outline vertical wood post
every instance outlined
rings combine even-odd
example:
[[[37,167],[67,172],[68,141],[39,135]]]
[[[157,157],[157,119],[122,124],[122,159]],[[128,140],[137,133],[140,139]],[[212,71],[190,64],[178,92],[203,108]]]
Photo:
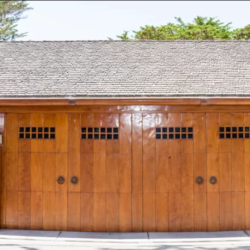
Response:
[[[0,113],[0,227],[1,229],[4,228],[4,215],[3,210],[4,192],[4,172],[5,172],[3,168],[4,166],[3,161],[4,163],[4,153],[3,155],[4,147],[4,124],[5,126],[4,119],[4,114],[2,113]]]

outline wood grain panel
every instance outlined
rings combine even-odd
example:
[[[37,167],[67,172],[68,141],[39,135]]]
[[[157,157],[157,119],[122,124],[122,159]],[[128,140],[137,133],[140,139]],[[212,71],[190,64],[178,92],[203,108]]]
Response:
[[[168,118],[168,113],[156,113],[155,116],[155,126],[158,127],[168,127],[169,123]]]
[[[17,229],[18,227],[19,209],[19,192],[15,192],[7,192],[6,199],[6,228],[9,229]]]
[[[68,161],[68,157],[67,153],[57,153],[56,156],[56,177],[55,175],[56,180],[61,176],[63,176],[65,180],[64,184],[62,185],[61,185],[56,182],[56,191],[59,192],[67,192],[67,187],[68,183],[67,178],[68,180],[68,167],[67,165]]]
[[[194,183],[192,182],[193,178],[193,171],[194,173],[193,164],[194,166],[193,159],[193,153],[181,153],[181,184],[182,192],[193,192],[194,187]]]
[[[80,206],[81,208],[80,197],[81,199],[80,193],[76,192],[68,192],[68,207],[67,211],[68,225],[68,230],[71,231],[80,231],[81,228],[80,223],[81,222],[80,215]]]
[[[37,130],[37,127],[43,127],[43,114],[38,114],[36,113],[34,114],[35,113],[31,114],[31,127],[36,127]],[[43,140],[39,139],[31,139],[31,152],[43,152]]]
[[[68,153],[68,191],[71,192],[80,192],[81,183],[80,174],[81,173],[80,166],[80,149],[79,151],[71,152]],[[76,184],[72,184],[71,182],[71,178],[74,177],[75,175],[78,179],[78,183]]]
[[[7,153],[5,152],[4,151],[3,146],[0,146],[0,181],[1,179],[0,184],[0,191],[6,191],[7,183],[7,176],[6,161],[6,157]],[[18,175],[17,178],[18,180]]]
[[[230,129],[232,125],[232,121],[231,114],[221,113],[219,115],[219,126],[224,128],[225,131],[226,127],[230,127]],[[231,152],[232,150],[232,139],[220,139],[219,142],[219,152]]]
[[[46,230],[55,230],[56,226],[56,197],[55,192],[43,192],[43,229]]]
[[[250,164],[250,154],[246,153],[244,155],[244,160],[245,176],[245,191],[249,192],[250,190],[250,166],[249,168]]]
[[[169,192],[181,192],[181,170],[180,157],[180,153],[173,153],[168,157],[169,175]]]
[[[109,154],[118,154],[119,152],[119,140],[107,140],[106,143],[106,153]],[[106,127],[109,128],[118,127],[119,129],[119,114],[106,114]]]
[[[80,115],[78,114],[73,114],[71,113],[69,114],[68,115],[68,152],[73,153],[79,153],[80,151]]]
[[[206,115],[207,133],[207,152],[209,153],[213,153],[218,152],[219,148],[219,114],[215,113],[207,113]]]
[[[196,232],[203,231],[207,231],[207,200],[206,193],[204,192],[195,192],[194,195],[194,231],[198,231]]]
[[[207,154],[205,153],[199,152],[201,153],[194,153],[194,174],[193,178],[194,182],[194,192],[198,192],[205,193],[202,195],[206,196],[207,184]],[[203,178],[204,181],[203,184],[199,185],[196,182],[196,178],[199,177],[199,176]]]
[[[156,232],[167,232],[168,230],[168,193],[156,193]]]
[[[52,191],[50,192],[55,192],[56,190],[56,155],[52,153],[44,153],[43,156],[43,191],[47,192]]]
[[[233,226],[232,200],[232,193],[230,192],[220,192],[220,229],[221,231],[225,231],[232,230]]]
[[[176,193],[170,192],[169,195],[169,231],[172,232],[179,232],[181,231],[182,215],[182,201],[181,203],[182,196],[180,192],[174,192]]]
[[[142,232],[142,225],[143,223],[142,218],[143,214],[142,203],[142,193],[138,193],[134,192],[133,194],[132,192],[132,226],[131,231],[134,232]]]
[[[68,114],[56,114],[56,152],[67,152],[68,150]]]
[[[43,189],[43,155],[44,154],[36,152],[38,153],[33,152],[35,153],[31,153],[31,191],[42,191]]]
[[[181,146],[181,152],[184,153],[193,153],[194,149],[194,140],[189,139],[191,140],[185,139],[187,140],[182,139],[184,140],[180,140]],[[181,116],[181,126],[184,127],[193,127],[194,125],[194,118],[192,113],[182,113]]]
[[[132,149],[132,153],[138,154],[142,154],[142,121],[142,114],[134,113],[136,114],[132,114],[131,118],[132,124],[131,123],[132,128],[131,129]]]
[[[143,232],[154,232],[156,227],[155,220],[155,203],[156,205],[155,198],[155,193],[154,193],[148,192],[150,193],[144,193],[143,196]]]
[[[31,164],[30,153],[19,153],[19,167],[18,171],[19,175],[19,183],[18,181],[19,187],[19,191],[31,191]]]
[[[208,192],[207,195],[207,231],[219,231],[219,192]]]
[[[132,97],[124,98],[115,98],[111,97],[109,98],[96,98],[92,99],[86,98],[74,100],[76,105],[74,105],[65,98],[57,99],[21,99],[2,99],[0,104],[2,108],[3,107],[7,106],[11,107],[15,106],[32,108],[37,107],[44,107],[48,108],[55,107],[52,109],[59,109],[71,108],[72,110],[80,108],[85,111],[92,111],[89,107],[95,106],[97,110],[104,112],[104,110],[109,111],[113,107],[121,109],[139,111],[148,109],[151,110],[157,110],[160,108],[163,110],[168,110],[166,106],[177,106],[182,107],[184,110],[186,107],[199,109],[203,107],[209,107],[207,108],[215,107],[219,108],[220,107],[231,106],[236,108],[249,105],[250,99],[248,98],[223,98],[219,97],[206,99],[198,97],[192,98],[182,98],[178,97],[174,98],[131,98]],[[132,106],[135,109],[131,109]]]
[[[132,153],[132,164],[131,162],[132,168],[131,172],[132,170],[131,184],[132,192],[135,193],[142,193],[143,187],[143,167],[143,160],[142,162],[143,157],[142,154],[138,154]]]
[[[120,152],[119,157],[119,192],[122,193],[131,193],[131,155],[129,154],[121,154]]]
[[[181,229],[183,232],[190,231],[188,232],[194,231],[194,203],[193,192],[182,192],[182,224]]]
[[[187,113],[193,112],[198,113],[222,113],[241,112],[249,112],[249,105],[243,104],[238,105],[241,100],[235,100],[229,104],[230,103],[226,103],[222,104],[221,101],[225,98],[220,98],[219,103],[215,104],[215,102],[210,99],[206,104],[202,103],[202,105],[188,105],[182,101],[182,104],[178,103],[173,105],[172,99],[170,103],[162,100],[154,102],[150,102],[155,104],[147,107],[142,104],[141,100],[128,100],[125,101],[126,104],[120,105],[120,102],[117,107],[116,105],[109,103],[115,100],[105,100],[105,102],[109,102],[102,106],[98,106],[98,104],[93,104],[88,103],[89,105],[85,104],[90,101],[86,99],[78,101],[78,105],[74,105],[64,106],[66,105],[52,107],[50,106],[37,106],[27,105],[1,106],[0,111],[3,113],[30,113],[34,112],[39,113],[63,113],[67,112],[72,113],[119,113],[144,112],[147,112],[156,113],[156,112]],[[199,104],[200,103],[205,101],[203,100],[199,100]],[[149,99],[145,102],[149,103]],[[138,106],[138,101],[141,103]],[[135,106],[135,101],[137,101],[137,103]],[[132,105],[128,105],[129,102]],[[19,104],[21,102],[18,100]],[[166,102],[168,106],[166,106]],[[88,106],[81,106],[86,105]]]
[[[219,156],[220,177],[220,191],[224,192],[227,191],[231,191],[232,189],[232,157],[231,153],[220,153]]]
[[[132,181],[132,192],[142,192],[142,186],[143,188],[142,181],[142,177],[143,179],[142,172],[142,157],[143,159],[142,152],[142,114],[132,114],[132,164]]]
[[[119,132],[119,152],[123,154],[131,154],[131,132],[132,128],[131,123],[131,114],[122,114],[120,115]]]
[[[19,184],[18,186],[19,178],[19,171],[18,156],[18,152],[13,152],[11,153],[6,153],[6,163],[7,183],[7,191],[18,191],[18,190]]]
[[[86,128],[91,127],[91,129],[94,125],[94,115],[92,114],[81,114],[81,128]],[[81,143],[81,153],[93,153],[94,151],[94,140],[88,140],[82,139],[80,143]]]
[[[155,183],[156,187],[155,188],[157,193],[163,193],[168,192],[169,188],[169,166],[168,168],[169,158],[167,152],[164,154],[160,154],[158,150],[158,153],[156,150],[156,177],[155,175],[156,181],[155,179],[156,185]]]
[[[245,226],[246,228],[244,229],[249,230],[250,228],[250,192],[245,192]]]
[[[106,141],[108,140],[93,140],[94,146],[94,153],[100,153],[105,154],[106,152]],[[106,127],[106,115],[104,114],[94,114],[94,127],[98,128],[101,127]],[[119,132],[120,134],[120,131]]]
[[[118,232],[119,230],[119,194],[117,193],[106,193],[106,207],[105,205],[106,211],[106,231],[111,232]]]
[[[19,192],[19,211],[18,228],[21,229],[31,229],[31,193],[29,192]]]
[[[168,192],[169,186],[169,182],[168,155],[168,148],[169,140],[157,140],[155,141],[156,149],[156,167],[155,171],[156,185],[156,192],[164,192],[162,193]],[[166,114],[156,114],[156,118],[155,125],[157,127],[168,127],[168,115]]]
[[[43,193],[41,192],[31,192],[31,229],[34,230],[42,230],[43,228]]]
[[[40,120],[53,121],[56,128],[56,138],[54,146],[50,145],[47,150],[36,142],[30,148],[24,142],[25,152],[18,152],[18,126],[9,129],[9,133],[13,135],[14,146],[7,151],[6,158],[6,175],[7,187],[6,208],[6,228],[28,228],[29,223],[31,229],[92,231],[122,231],[126,232],[153,231],[196,231],[241,230],[250,227],[248,202],[250,195],[244,191],[250,191],[250,175],[248,154],[244,155],[244,151],[248,152],[248,145],[244,139],[230,140],[219,140],[219,126],[248,126],[248,115],[240,113],[223,113],[219,109],[215,112],[206,114],[202,108],[192,115],[187,108],[183,113],[175,113],[177,109],[171,109],[169,114],[162,112],[155,114],[151,111],[146,114],[138,113],[130,114],[129,108],[122,113],[115,113],[111,106],[107,114],[98,110],[96,114],[86,113],[82,114],[76,113],[66,114],[65,110],[57,114],[50,113],[14,114],[9,120],[17,120],[16,124],[30,124],[30,126],[42,126]],[[169,127],[194,126],[194,140],[155,140],[155,127]],[[119,140],[81,140],[81,129],[83,127],[119,127]],[[69,180],[75,174],[81,181],[76,185],[72,185]],[[59,175],[63,175],[67,182],[59,186],[56,181]],[[204,180],[203,185],[198,185],[195,181],[197,176],[202,176]],[[218,183],[214,185],[209,184],[210,176],[216,176]],[[8,193],[14,194],[17,202],[8,196]],[[206,156],[206,147],[209,152]]]
[[[81,184],[80,182],[81,188],[81,192],[93,192],[94,187],[93,176],[93,162],[94,158],[92,153],[81,153],[81,158],[80,162],[81,166]]]
[[[6,117],[6,151],[9,152],[18,152],[18,141],[19,135],[18,114],[7,114]]]
[[[1,194],[0,199],[1,199],[0,202],[0,221],[1,219],[0,224],[1,228],[6,228],[6,199],[7,201],[6,196],[6,191],[1,191],[0,196]]]
[[[129,193],[120,193],[119,196],[119,231],[122,232],[131,232],[131,194]]]
[[[233,217],[233,230],[245,230],[245,193],[243,192],[232,192],[232,199]]]
[[[235,127],[244,127],[244,113],[232,113],[232,126]],[[244,139],[240,139],[238,138],[235,140],[233,140],[232,147],[232,152],[244,152],[244,148],[245,144],[244,143]]]
[[[93,210],[94,209],[93,204],[93,193],[81,193],[81,231],[93,231]]]
[[[181,114],[179,113],[169,113],[168,115],[168,119],[169,127],[181,127]],[[168,144],[169,152],[169,156],[171,156],[173,154],[180,153],[181,151],[181,140],[169,140],[169,146]]]
[[[150,153],[152,154],[144,154],[143,157],[143,192],[146,193],[155,193],[155,153]]]
[[[47,127],[56,127],[56,115],[54,114],[43,114],[43,122],[44,128]],[[56,140],[52,139],[44,139],[43,142],[43,152],[56,152]]]
[[[67,207],[68,201],[68,193],[66,192],[56,192],[56,222],[55,220],[56,226],[56,230],[63,231],[67,231],[68,227],[68,219],[67,221],[68,211]]]
[[[232,190],[235,191],[244,191],[245,187],[245,174],[244,157],[244,153],[242,152],[236,152],[232,153]]]
[[[194,121],[193,119],[194,143],[194,152],[201,152],[205,153],[207,149],[206,140],[206,114],[204,113],[194,113],[193,116]]]
[[[244,126],[246,127],[250,127],[250,113],[244,113]],[[250,152],[250,141],[249,139],[245,139],[244,142],[244,152]]]
[[[117,154],[107,154],[106,157],[106,171],[105,176],[106,182],[105,186],[107,194],[108,193],[117,193],[119,190],[119,155]],[[124,176],[127,177],[130,179],[130,176],[126,176],[128,175]],[[122,170],[125,170],[123,169],[125,168],[121,167]],[[124,172],[120,173],[124,175]],[[123,189],[122,191],[124,191]]]
[[[181,230],[181,193],[180,195],[181,189],[181,161],[180,157],[181,149],[181,140],[169,140],[169,146],[168,144],[169,150],[168,161],[169,175],[169,231],[172,231]],[[181,125],[181,114],[175,113],[169,113],[168,116],[169,127],[180,127]],[[176,196],[177,197],[173,197],[174,194],[170,194],[170,193],[174,192]]]
[[[19,127],[30,127],[31,123],[31,115],[29,114],[20,114],[19,113],[18,120]],[[30,152],[31,150],[31,140],[29,139],[19,139],[18,145],[19,147],[19,152]]]
[[[149,154],[155,154],[155,114],[143,114],[143,157]],[[144,171],[143,172],[144,174]]]
[[[106,162],[106,155],[104,154],[94,154],[94,172],[93,176],[94,186],[94,192],[101,192],[99,193],[105,192],[105,182]]]
[[[94,212],[93,216],[94,222],[94,231],[97,232],[105,232],[106,230],[106,207],[106,197],[105,193],[94,193],[94,207],[93,212]]]
[[[207,153],[207,190],[208,192],[212,192],[219,191],[220,187],[220,176],[219,159],[219,153]],[[217,183],[214,185],[210,184],[210,182],[209,181],[211,176],[215,176],[217,180]]]

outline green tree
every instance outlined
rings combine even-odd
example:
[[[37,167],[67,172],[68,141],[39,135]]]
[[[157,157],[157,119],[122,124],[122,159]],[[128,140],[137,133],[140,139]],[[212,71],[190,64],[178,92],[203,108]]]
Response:
[[[246,27],[239,29],[234,30],[233,33],[235,39],[240,40],[249,40],[250,38],[250,25],[247,25]]]
[[[230,26],[232,24],[230,23],[225,24],[219,20],[209,17],[211,18],[197,16],[192,23],[186,23],[180,18],[175,18],[176,23],[169,23],[165,25],[159,26],[149,26],[147,25],[139,28],[141,29],[137,31],[133,31],[133,35],[129,36],[129,32],[125,31],[122,35],[116,37],[122,40],[185,40],[248,40],[250,37],[250,25],[246,26],[245,28],[233,30]]]
[[[24,12],[31,9],[26,1],[22,0],[7,0],[5,1],[0,1],[0,41],[14,40],[18,38],[26,36],[26,33],[19,33],[17,29],[17,22],[21,19],[26,18],[22,16]]]

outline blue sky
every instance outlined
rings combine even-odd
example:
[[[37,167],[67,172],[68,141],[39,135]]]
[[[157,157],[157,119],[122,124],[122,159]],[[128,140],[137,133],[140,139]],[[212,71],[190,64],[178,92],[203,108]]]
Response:
[[[228,22],[233,22],[232,27],[237,28],[250,24],[250,17],[249,13],[250,7],[250,1],[167,1],[120,1],[122,2],[114,1],[90,1],[86,2],[82,1],[30,1],[29,3],[33,10],[26,12],[27,18],[20,21],[18,27],[20,32],[28,32],[28,36],[19,40],[104,40],[108,37],[114,38],[125,30],[137,30],[140,26],[149,25],[162,25],[170,22],[174,22],[174,17],[181,17],[184,21],[191,22],[197,15],[211,17],[218,17],[221,21]]]

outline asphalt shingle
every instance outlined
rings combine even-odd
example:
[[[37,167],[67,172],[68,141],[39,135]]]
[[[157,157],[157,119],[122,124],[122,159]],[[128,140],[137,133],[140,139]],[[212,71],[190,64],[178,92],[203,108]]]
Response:
[[[48,41],[50,42],[0,42],[0,98],[9,98],[36,97],[41,98],[66,97],[146,97],[231,96],[250,96],[250,42],[236,41]]]

